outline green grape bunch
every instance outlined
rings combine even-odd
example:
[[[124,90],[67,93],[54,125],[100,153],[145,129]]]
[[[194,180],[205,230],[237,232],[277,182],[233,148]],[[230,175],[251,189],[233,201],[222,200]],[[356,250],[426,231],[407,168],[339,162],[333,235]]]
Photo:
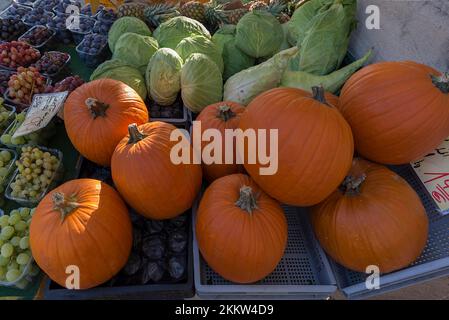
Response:
[[[10,173],[12,169],[12,165],[14,160],[14,156],[13,151],[5,149],[0,149],[0,193],[4,191],[4,183]]]

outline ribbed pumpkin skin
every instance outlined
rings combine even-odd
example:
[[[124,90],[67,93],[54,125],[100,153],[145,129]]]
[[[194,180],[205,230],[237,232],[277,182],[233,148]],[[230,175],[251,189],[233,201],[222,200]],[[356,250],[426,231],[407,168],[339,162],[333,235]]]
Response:
[[[283,211],[278,202],[271,198],[258,187],[248,176],[241,174],[234,174],[215,180],[205,192],[198,209],[196,220],[196,234],[200,251],[210,267],[226,279],[238,283],[251,283],[262,279],[273,271],[283,256],[287,241],[287,223]],[[239,191],[242,186],[248,186],[259,196],[257,200],[258,208],[250,213],[237,207],[235,203],[239,198]]]
[[[386,273],[401,269],[407,266],[417,259],[425,247],[428,235],[428,219],[420,199],[414,190],[399,176],[385,167],[365,160],[355,159],[350,174],[356,177],[366,173],[366,179],[361,185],[359,194],[354,195],[342,193],[339,189],[323,202],[313,208],[311,221],[316,235],[324,250],[336,261],[349,269],[365,273],[367,265],[377,265],[382,273]]]
[[[250,175],[262,189],[275,199],[287,204],[299,206],[307,206],[314,205],[322,201],[334,191],[342,181],[351,167],[353,152],[353,141],[351,129],[338,110],[331,105],[325,105],[312,98],[310,93],[299,89],[289,88],[277,88],[266,92],[258,96],[248,105],[247,110],[242,116],[239,127],[243,130],[250,129],[278,129],[279,152],[278,171],[273,175],[260,175],[259,169],[267,165],[247,164],[248,158],[245,154],[245,168]],[[266,148],[269,150],[269,140]]]
[[[244,172],[243,166],[236,164],[236,148],[234,142],[234,164],[225,164],[225,154],[224,150],[225,142],[225,129],[237,129],[242,114],[246,109],[244,106],[234,102],[225,101],[210,105],[203,109],[195,121],[201,121],[201,133],[208,129],[216,129],[220,131],[223,137],[222,141],[223,151],[222,164],[212,164],[208,165],[203,162],[202,167],[204,177],[210,182],[211,182],[218,178],[231,174]],[[235,115],[227,121],[225,121],[220,117],[220,106],[229,106],[231,111]],[[206,142],[202,141],[202,151],[207,145],[211,142]]]
[[[145,104],[136,91],[122,82],[110,79],[100,79],[85,84],[79,87],[69,95],[64,106],[64,118],[66,130],[71,141],[75,148],[86,158],[102,166],[110,166],[111,156],[117,144],[127,133],[128,125],[132,123],[142,124],[148,122],[149,118],[147,109]],[[85,102],[89,98],[94,98],[108,105],[105,117],[100,116],[94,119]]]
[[[128,260],[132,244],[132,226],[126,205],[115,190],[108,185],[100,181],[92,179],[81,179],[70,181],[58,187],[45,196],[36,209],[30,228],[30,243],[34,258],[41,269],[54,281],[65,288],[66,280],[70,275],[66,273],[66,267],[72,265],[78,266],[80,273],[80,289],[88,289],[99,285],[109,280],[121,270]],[[56,192],[63,192],[66,196],[75,195],[81,206],[65,217],[64,221],[61,220],[61,213],[54,209],[52,195]]]
[[[439,145],[443,140],[449,136],[449,94],[442,93],[432,82],[430,75],[441,75],[439,72],[427,66],[413,62],[382,62],[365,67],[353,75],[344,85],[340,98],[340,110],[352,128],[356,149],[362,156],[370,160],[385,164],[404,164],[418,159],[425,155]]]
[[[139,130],[148,137],[134,144],[128,144],[129,135],[123,138],[117,146],[112,158],[112,176],[115,185],[127,203],[143,216],[153,219],[168,219],[173,218],[183,213],[191,207],[200,189],[202,179],[201,166],[194,164],[184,164],[174,165],[170,158],[170,151],[177,142],[170,141],[170,133],[176,129],[173,125],[161,122],[151,122],[139,126]]]

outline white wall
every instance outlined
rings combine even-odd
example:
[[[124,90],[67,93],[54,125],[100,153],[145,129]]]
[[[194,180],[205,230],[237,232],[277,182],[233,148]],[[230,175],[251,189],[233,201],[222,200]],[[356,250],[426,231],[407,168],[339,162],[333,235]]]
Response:
[[[350,51],[357,57],[361,56],[369,47],[374,47],[376,53],[375,60],[413,60],[430,65],[442,71],[449,71],[449,0],[435,0],[431,1],[417,0],[358,0],[359,11],[358,15],[359,21],[358,27],[354,34],[351,42]],[[380,10],[380,30],[367,30],[365,23],[367,16],[365,10],[368,5],[377,5]]]

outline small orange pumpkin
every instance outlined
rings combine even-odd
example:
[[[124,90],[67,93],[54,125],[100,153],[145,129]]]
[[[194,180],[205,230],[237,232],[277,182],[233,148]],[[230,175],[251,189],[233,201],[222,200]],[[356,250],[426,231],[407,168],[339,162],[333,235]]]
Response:
[[[340,188],[324,201],[313,208],[311,221],[317,237],[324,250],[336,261],[342,265],[352,270],[365,272],[368,265],[377,265],[382,273],[388,273],[406,267],[419,257],[426,244],[428,233],[428,218],[419,197],[406,181],[390,170],[383,166],[359,159],[355,159],[351,170]]]
[[[137,127],[134,123],[129,126],[129,134],[119,142],[113,154],[111,167],[114,184],[127,203],[139,213],[148,218],[161,220],[173,218],[183,213],[191,207],[200,190],[202,179],[201,166],[196,164],[175,164],[171,158],[172,149],[179,143],[171,141],[170,137],[173,130],[178,130],[173,125],[161,122],[150,122]],[[186,145],[192,155],[192,148],[187,140]]]
[[[70,181],[58,187],[45,196],[36,209],[30,227],[30,243],[33,256],[39,266],[52,280],[65,287],[69,275],[66,271],[68,266],[75,266],[79,268],[80,289],[88,289],[99,285],[107,281],[117,274],[127,262],[132,247],[132,226],[126,205],[115,190],[108,185],[100,181],[92,179],[81,179]]]
[[[210,105],[203,109],[195,121],[201,121],[201,137],[206,129],[216,129],[221,133],[222,139],[222,150],[225,150],[225,129],[237,129],[239,123],[241,114],[246,110],[245,107],[237,103],[228,101],[224,101]],[[235,173],[243,172],[244,170],[243,166],[236,163],[236,148],[234,142],[234,160],[232,164],[225,164],[225,154],[223,151],[222,160],[222,164],[202,164],[203,174],[208,181],[210,182],[218,178]],[[202,150],[204,151],[206,146],[211,142],[202,141]]]
[[[64,120],[67,133],[74,147],[86,158],[102,166],[110,166],[111,156],[117,144],[127,133],[128,125],[132,123],[142,124],[149,121],[149,117],[148,112],[145,104],[136,91],[122,82],[110,79],[100,79],[85,84],[79,87],[70,94],[64,105]]]
[[[402,62],[382,62],[367,66],[356,73],[347,81],[342,90],[340,98],[340,110],[352,128],[356,149],[363,157],[373,161],[385,164],[405,164],[419,159],[437,147],[449,136],[449,73],[443,74],[432,68],[425,65],[409,61]]]
[[[200,251],[209,266],[227,280],[239,283],[251,283],[262,279],[271,273],[276,267],[283,256],[287,241],[287,222],[282,209],[277,201],[271,198],[258,187],[248,176],[241,174],[234,174],[217,179],[209,186],[200,202],[196,219],[196,234]]]

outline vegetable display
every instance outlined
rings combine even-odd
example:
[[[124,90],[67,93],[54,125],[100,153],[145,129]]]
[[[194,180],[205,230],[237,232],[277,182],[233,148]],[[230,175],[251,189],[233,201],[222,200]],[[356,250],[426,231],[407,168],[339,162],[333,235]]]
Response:
[[[212,183],[203,195],[198,210],[196,221],[196,233],[198,241],[198,245],[202,255],[211,268],[228,280],[239,283],[252,283],[262,279],[273,271],[283,256],[287,241],[287,223],[282,209],[278,203],[262,191],[247,175],[236,174],[221,178]]]
[[[348,175],[342,184],[341,188],[337,190],[324,201],[313,209],[311,220],[317,237],[326,252],[336,261],[349,269],[364,273],[367,266],[372,265],[378,266],[381,273],[386,273],[401,269],[412,263],[421,253],[426,245],[428,233],[428,220],[423,206],[416,192],[399,176],[385,167],[360,159],[355,159]]]
[[[171,132],[176,129],[173,125],[157,121],[138,126],[134,124],[129,125],[129,133],[118,144],[114,152],[111,165],[114,184],[126,202],[139,213],[148,218],[160,220],[173,218],[183,213],[192,206],[194,200],[201,187],[201,165],[179,163],[175,164],[171,158],[172,148],[176,145],[176,141],[170,140]],[[192,153],[190,145],[186,141],[182,146]]]
[[[181,88],[180,77],[181,79],[181,69],[184,62],[175,50],[168,48],[162,48],[155,52],[148,65],[145,76],[146,84],[150,96],[155,102],[163,106],[167,106],[172,105],[175,101]]]
[[[145,104],[137,92],[130,87],[119,81],[108,79],[100,79],[84,84],[73,91],[67,99],[64,105],[64,113],[65,127],[71,142],[80,153],[88,159],[98,164],[105,166],[109,166],[113,152],[117,144],[126,134],[129,123],[134,123],[142,124],[148,121],[148,112]]]
[[[126,205],[114,189],[108,185],[100,181],[92,179],[81,179],[70,181],[51,191],[39,204],[34,213],[30,228],[30,243],[34,258],[39,266],[52,280],[65,287],[67,283],[67,266],[76,265],[80,271],[79,284],[80,289],[87,289],[99,285],[112,278],[125,265],[131,250],[132,242],[132,230],[131,223]]]
[[[340,102],[340,110],[351,126],[353,132],[357,151],[364,157],[375,162],[386,164],[404,164],[419,159],[437,147],[449,134],[449,74],[443,74],[432,68],[415,62],[404,62],[381,62],[366,67],[356,73],[347,81],[342,90]]]
[[[217,129],[221,134],[223,147],[225,144],[225,135],[226,129],[237,129],[240,121],[241,116],[245,110],[245,107],[237,103],[229,101],[223,101],[208,106],[201,111],[196,120],[197,121],[201,122],[201,132],[202,136],[206,129]],[[225,153],[222,153],[221,164],[214,163],[208,164],[203,162],[203,175],[206,180],[213,181],[221,177],[236,173],[243,172],[243,166],[236,163],[236,147],[234,144],[233,149],[233,160],[231,164],[226,164]],[[202,141],[202,149],[204,150],[209,143],[206,141]],[[215,153],[213,159],[215,159]]]
[[[322,201],[338,187],[350,169],[353,155],[353,139],[350,127],[335,106],[330,105],[325,99],[324,90],[319,87],[313,87],[313,95],[300,89],[288,88],[279,88],[270,90],[260,95],[249,104],[246,112],[242,115],[239,126],[243,131],[250,128],[257,129],[278,129],[278,171],[271,175],[261,174],[261,170],[264,166],[257,160],[255,164],[251,164],[246,161],[244,165],[246,170],[259,186],[272,197],[286,204],[298,206],[308,206],[317,204]],[[256,151],[246,149],[246,153]],[[267,151],[270,146],[267,142]]]
[[[196,113],[200,112],[205,106],[218,102],[222,100],[223,82],[221,72],[214,62],[205,55],[200,53],[194,53],[186,60],[184,65],[181,70],[181,90],[182,98],[187,108]]]

